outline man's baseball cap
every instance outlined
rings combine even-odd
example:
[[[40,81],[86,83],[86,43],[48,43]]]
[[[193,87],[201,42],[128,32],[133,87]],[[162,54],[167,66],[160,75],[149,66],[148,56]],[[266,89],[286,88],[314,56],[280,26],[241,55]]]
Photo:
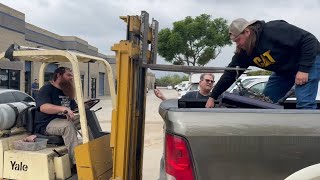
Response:
[[[231,40],[233,40],[244,31],[244,29],[258,21],[259,20],[253,20],[249,22],[246,20],[242,18],[238,18],[238,19],[233,20],[229,26],[229,33]]]

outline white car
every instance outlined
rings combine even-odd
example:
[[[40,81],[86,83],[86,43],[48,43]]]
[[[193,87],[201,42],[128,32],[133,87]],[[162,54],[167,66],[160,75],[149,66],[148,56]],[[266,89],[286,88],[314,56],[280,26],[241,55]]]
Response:
[[[253,80],[260,79],[261,79],[265,81],[268,81],[269,77],[270,76],[244,76],[246,77],[241,77],[239,78],[244,87],[248,87],[246,86],[253,82],[255,81]],[[232,84],[226,91],[226,92],[233,93],[234,90],[238,88],[236,84],[236,82]]]
[[[189,81],[183,81],[178,85],[177,85],[176,89],[177,91],[181,91],[186,90],[189,85]]]
[[[246,88],[257,93],[263,93],[265,87],[268,80],[269,79],[262,78],[260,79],[251,79],[242,83],[244,88]],[[233,88],[232,92],[229,93],[236,93],[236,95],[239,91],[239,88],[236,84],[235,88]]]
[[[26,102],[31,105],[35,105],[35,99],[29,95],[21,91],[12,89],[0,89],[0,104],[3,104],[17,102],[22,102],[22,101]]]
[[[251,79],[243,83],[243,85],[244,87],[249,89],[255,92],[259,93],[263,93],[265,87],[268,80],[269,79],[263,78],[259,78],[261,79]],[[286,99],[286,101],[296,101],[296,98],[294,92],[291,96]],[[319,81],[318,90],[318,94],[317,92],[316,100],[320,100],[320,83]],[[235,88],[233,88],[232,92],[228,91],[228,92],[233,93],[237,93],[238,90],[236,89],[239,87],[235,86]]]
[[[183,90],[178,93],[178,98],[179,100],[182,96],[191,91],[198,91],[199,89],[199,83],[193,83],[189,85],[186,89],[187,90]]]

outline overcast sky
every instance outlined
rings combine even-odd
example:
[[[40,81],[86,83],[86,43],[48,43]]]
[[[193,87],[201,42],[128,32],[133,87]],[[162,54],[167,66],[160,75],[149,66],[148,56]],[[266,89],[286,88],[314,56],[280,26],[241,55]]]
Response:
[[[249,20],[256,19],[268,21],[278,19],[283,19],[312,33],[320,40],[320,23],[317,21],[320,16],[320,0],[310,0],[302,2],[301,0],[260,0],[255,1],[251,0],[154,0],[63,0],[0,0],[0,2],[25,14],[26,23],[27,22],[57,34],[67,36],[77,36],[85,40],[90,44],[98,48],[101,53],[110,55],[114,55],[110,48],[113,44],[118,42],[126,37],[126,24],[118,17],[126,15],[140,15],[142,10],[148,11],[151,20],[152,17],[159,21],[159,29],[172,27],[172,23],[183,19],[187,16],[197,16],[204,13],[209,14],[214,18],[222,17],[230,23],[233,19],[241,17]],[[230,61],[233,54],[234,46],[223,47],[222,53],[208,66],[226,66]],[[159,63],[163,63],[163,58],[158,58]]]

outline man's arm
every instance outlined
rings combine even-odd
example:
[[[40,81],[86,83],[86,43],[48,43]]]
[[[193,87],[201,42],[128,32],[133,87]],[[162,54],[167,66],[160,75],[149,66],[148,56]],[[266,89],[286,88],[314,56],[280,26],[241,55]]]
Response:
[[[48,103],[46,103],[40,106],[40,111],[47,114],[54,114],[63,113],[64,111],[70,109],[68,108],[63,106],[59,106]]]
[[[237,72],[233,70],[226,70],[217,83],[213,89],[207,102],[205,107],[208,108],[213,108],[215,104],[214,105],[214,100],[216,99],[235,82],[237,74]],[[235,67],[239,66],[241,68],[247,68],[250,66],[241,62],[247,62],[239,60],[242,58],[246,58],[246,56],[242,55],[234,55],[231,62],[228,66],[229,67]],[[243,74],[244,71],[239,71],[239,77],[242,73]]]
[[[55,105],[47,103],[44,104],[40,106],[40,111],[47,114],[57,114],[61,113],[65,114],[68,118],[69,119],[73,120],[74,119],[74,115],[73,111],[69,108],[62,106]]]
[[[226,70],[217,83],[213,89],[212,92],[210,96],[211,97],[214,99],[216,99],[236,81],[237,71],[233,70]],[[242,62],[246,62],[248,61],[242,59],[248,58],[244,55],[234,55],[231,62],[228,66],[229,67],[235,67],[239,66],[241,68],[247,68],[250,66]],[[244,71],[239,71],[239,74],[237,75],[241,76],[241,73],[242,75]]]

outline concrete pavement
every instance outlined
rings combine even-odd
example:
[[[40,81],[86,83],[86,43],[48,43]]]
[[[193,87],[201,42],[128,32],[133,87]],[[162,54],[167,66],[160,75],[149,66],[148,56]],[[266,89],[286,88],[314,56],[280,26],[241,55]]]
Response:
[[[158,112],[159,105],[162,101],[154,95],[153,90],[149,90],[149,93],[147,93],[146,104],[146,116],[145,120],[146,122],[145,126],[144,149],[143,172],[143,180],[155,180],[159,177],[159,172],[160,160],[163,153],[163,121]],[[110,133],[111,127],[111,113],[112,109],[110,97],[102,97],[100,102],[96,106],[91,109],[95,110],[102,106],[102,109],[96,112],[98,118],[101,126],[104,131],[109,131]],[[161,88],[160,89],[167,98],[178,98],[178,92],[174,90],[169,90]]]

